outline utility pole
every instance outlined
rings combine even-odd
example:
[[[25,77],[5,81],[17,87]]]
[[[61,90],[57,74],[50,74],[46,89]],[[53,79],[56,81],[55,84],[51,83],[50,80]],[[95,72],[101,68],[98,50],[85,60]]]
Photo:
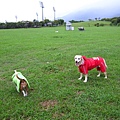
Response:
[[[38,13],[36,11],[37,20],[38,22]]]
[[[55,11],[56,13],[55,7],[53,7],[54,15],[54,22],[55,20]]]
[[[43,7],[43,2],[40,2],[40,6],[42,9],[42,21],[44,21],[44,17],[43,19],[44,15],[43,17],[43,11],[44,5]]]
[[[16,23],[17,21],[17,15],[15,17],[16,19]]]

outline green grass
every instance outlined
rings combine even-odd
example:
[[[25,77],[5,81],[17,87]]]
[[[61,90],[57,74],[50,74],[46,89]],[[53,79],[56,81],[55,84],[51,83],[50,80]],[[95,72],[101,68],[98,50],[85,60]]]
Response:
[[[120,118],[120,64],[120,27],[109,27],[86,27],[84,32],[78,31],[76,26],[74,31],[66,31],[64,27],[45,28],[31,29],[20,29],[0,30],[0,120],[66,120],[119,120]],[[94,70],[89,72],[89,78],[87,83],[83,83],[83,80],[78,81],[79,73],[77,68],[74,64],[74,56],[79,53],[88,57],[101,56],[105,58],[108,66],[108,79],[106,80],[103,75],[99,78],[96,77],[98,71]],[[16,91],[14,83],[12,83],[11,77],[14,72],[14,68],[23,73],[23,74],[28,80],[31,86],[28,97],[24,97]],[[58,33],[54,32],[58,29]]]
[[[110,23],[112,22],[106,21],[89,21],[85,22],[73,23],[73,26],[76,27],[83,27],[81,26],[86,27],[93,27],[94,26],[95,28],[95,24],[99,23],[100,24],[104,24],[104,26],[110,26]]]

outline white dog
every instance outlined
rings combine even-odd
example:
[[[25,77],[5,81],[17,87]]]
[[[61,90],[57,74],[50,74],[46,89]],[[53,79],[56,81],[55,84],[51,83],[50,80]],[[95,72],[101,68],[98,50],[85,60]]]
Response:
[[[74,59],[75,61],[75,65],[78,66],[79,72],[80,72],[80,76],[79,80],[81,80],[84,73],[85,77],[84,83],[85,82],[87,82],[88,72],[90,70],[94,68],[97,68],[98,72],[99,70],[99,75],[98,73],[97,77],[100,77],[100,75],[101,72],[104,73],[106,79],[107,78],[107,74],[106,70],[107,66],[105,61],[104,58],[99,57],[87,58],[84,56],[79,55],[75,55]]]

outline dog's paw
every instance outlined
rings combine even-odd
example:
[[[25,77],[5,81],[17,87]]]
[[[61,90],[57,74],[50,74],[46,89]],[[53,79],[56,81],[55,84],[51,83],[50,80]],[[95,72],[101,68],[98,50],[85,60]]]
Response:
[[[81,80],[83,78],[78,78],[78,80]]]
[[[98,74],[97,77],[100,77],[100,74]]]
[[[107,79],[107,75],[106,77],[103,78]]]
[[[100,77],[100,75],[97,75],[97,77]]]
[[[26,95],[28,94],[23,94],[24,97],[28,96]]]
[[[86,83],[88,81],[84,80],[83,82]]]

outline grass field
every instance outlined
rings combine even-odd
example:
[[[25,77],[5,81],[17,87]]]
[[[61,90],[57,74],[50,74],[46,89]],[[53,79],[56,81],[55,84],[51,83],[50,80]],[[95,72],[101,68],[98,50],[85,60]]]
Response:
[[[28,29],[18,29],[0,30],[0,120],[120,120],[120,27],[85,27],[85,31],[83,32],[78,31],[76,26],[74,31],[66,31],[64,27],[52,27],[48,28]],[[89,78],[87,83],[78,80],[79,74],[77,67],[74,64],[74,57],[77,53],[88,57],[101,56],[105,58],[107,63],[108,69],[107,68],[108,75],[108,79],[104,79],[103,75],[99,78],[96,77],[98,71],[94,70],[89,72]],[[27,78],[29,82],[31,87],[29,91],[29,95],[26,97],[24,97],[16,91],[14,83],[12,83],[11,77],[14,72],[14,68],[15,69],[23,73],[23,75]],[[54,32],[58,29],[58,33]]]

